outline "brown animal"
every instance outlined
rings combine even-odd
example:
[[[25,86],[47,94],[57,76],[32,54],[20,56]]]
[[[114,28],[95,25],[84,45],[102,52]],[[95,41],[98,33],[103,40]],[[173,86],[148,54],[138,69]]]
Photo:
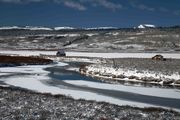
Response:
[[[152,57],[152,60],[163,61],[167,60],[161,55],[154,55],[156,56]]]

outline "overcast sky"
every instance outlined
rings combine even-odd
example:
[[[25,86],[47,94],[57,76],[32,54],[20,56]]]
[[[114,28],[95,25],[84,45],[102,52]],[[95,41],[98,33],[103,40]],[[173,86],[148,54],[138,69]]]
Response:
[[[48,26],[52,27],[57,26],[61,26],[84,27],[99,27],[103,26],[122,27],[131,27],[136,26],[140,24],[153,24],[159,26],[165,26],[180,25],[180,0],[0,0],[0,26],[10,26],[14,25],[23,26]]]

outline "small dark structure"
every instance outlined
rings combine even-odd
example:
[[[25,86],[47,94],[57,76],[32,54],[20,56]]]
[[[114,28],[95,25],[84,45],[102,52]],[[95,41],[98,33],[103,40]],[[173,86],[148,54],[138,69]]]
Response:
[[[61,56],[66,56],[66,54],[64,50],[62,49],[61,49],[57,51],[56,56],[60,57]]]
[[[154,55],[156,56],[152,57],[152,60],[163,61],[167,60],[161,55]]]

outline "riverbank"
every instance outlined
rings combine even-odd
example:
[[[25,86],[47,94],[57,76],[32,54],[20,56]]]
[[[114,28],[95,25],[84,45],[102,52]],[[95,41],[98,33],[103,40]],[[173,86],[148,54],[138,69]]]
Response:
[[[74,100],[73,98],[62,96],[64,95],[55,95],[45,94],[47,93],[42,94],[23,89],[21,89],[14,87],[10,88],[4,87],[0,87],[0,104],[1,110],[0,108],[1,118],[4,119],[38,119],[36,120],[45,119],[82,119],[86,120],[90,119],[94,120],[98,120],[121,119],[126,119],[128,120],[132,119],[136,120],[147,119],[155,120],[158,119],[162,119],[166,120],[171,119],[177,120],[180,118],[180,114],[174,111],[157,108],[140,108],[125,106],[116,106],[118,105],[109,104],[104,102],[88,101],[80,99],[78,100]]]
[[[93,64],[82,68],[80,70],[81,73],[90,76],[99,78],[103,78],[103,81],[106,81],[110,83],[120,83],[125,82],[134,83],[138,83],[154,85],[174,86],[179,87],[180,85],[180,68],[179,63],[180,65],[180,60],[176,59],[168,59],[165,61],[159,61],[146,58],[119,58],[117,59],[104,59],[103,62],[97,64]]]

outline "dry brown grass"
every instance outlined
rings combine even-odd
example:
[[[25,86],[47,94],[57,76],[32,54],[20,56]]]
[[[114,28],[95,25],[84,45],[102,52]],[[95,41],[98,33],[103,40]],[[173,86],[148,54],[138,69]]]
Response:
[[[3,63],[8,64],[48,64],[54,62],[52,60],[48,59],[39,58],[31,57],[17,56],[0,56],[0,63],[3,64]]]

